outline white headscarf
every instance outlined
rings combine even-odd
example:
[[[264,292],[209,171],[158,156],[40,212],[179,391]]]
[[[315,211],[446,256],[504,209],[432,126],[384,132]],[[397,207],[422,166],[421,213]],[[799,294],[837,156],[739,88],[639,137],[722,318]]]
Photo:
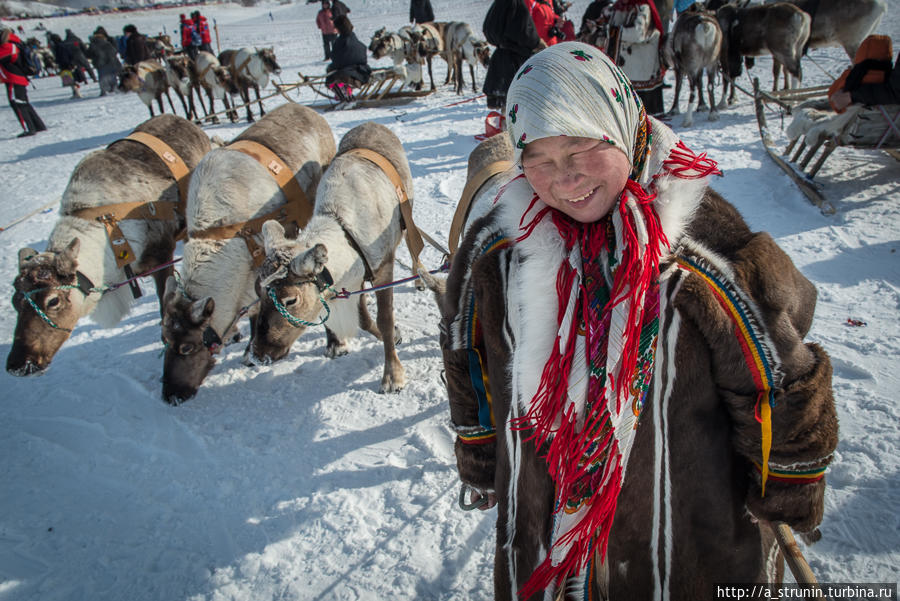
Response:
[[[529,142],[542,138],[563,135],[605,140],[621,149],[633,165],[635,144],[644,116],[643,104],[628,79],[603,52],[592,46],[578,42],[565,42],[550,47],[533,56],[525,62],[516,75],[508,91],[506,108],[507,126],[513,141],[516,161],[520,162],[522,150]]]

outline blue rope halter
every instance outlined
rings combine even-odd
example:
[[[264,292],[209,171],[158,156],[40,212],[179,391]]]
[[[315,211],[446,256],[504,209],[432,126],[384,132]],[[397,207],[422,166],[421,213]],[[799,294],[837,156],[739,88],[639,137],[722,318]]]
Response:
[[[299,318],[291,314],[283,304],[278,299],[274,287],[270,286],[266,290],[276,309],[293,327],[305,327],[322,325],[327,321],[330,316],[330,308],[320,292],[318,298],[327,313],[317,322],[310,322]],[[336,294],[334,290],[329,287],[325,287],[329,290]],[[303,282],[306,283],[316,283],[315,281]]]

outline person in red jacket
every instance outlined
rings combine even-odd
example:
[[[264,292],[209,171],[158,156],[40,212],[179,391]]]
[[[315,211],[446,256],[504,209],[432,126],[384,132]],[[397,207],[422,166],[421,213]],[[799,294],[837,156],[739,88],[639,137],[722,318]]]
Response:
[[[212,53],[210,29],[206,18],[202,16],[199,11],[195,11],[191,14],[194,27],[201,37],[200,50]]]
[[[531,15],[533,20],[539,37],[549,46],[551,46],[561,41],[557,36],[558,31],[556,24],[558,18],[553,8],[551,0],[535,0],[531,8]]]
[[[182,50],[183,49],[186,53],[192,44],[192,38],[194,31],[194,25],[191,19],[187,18],[185,14],[180,14],[180,23],[179,25],[180,29]]]
[[[322,34],[324,52],[326,61],[330,61],[332,57],[332,48],[338,36],[338,32],[334,25],[330,0],[322,0],[322,8],[317,14],[316,23]]]
[[[46,130],[46,126],[30,104],[27,95],[27,86],[29,81],[25,75],[20,62],[20,51],[16,44],[21,42],[20,38],[14,34],[11,29],[3,29],[0,33],[0,80],[5,84],[10,105],[24,130],[20,137],[33,135],[40,131]]]

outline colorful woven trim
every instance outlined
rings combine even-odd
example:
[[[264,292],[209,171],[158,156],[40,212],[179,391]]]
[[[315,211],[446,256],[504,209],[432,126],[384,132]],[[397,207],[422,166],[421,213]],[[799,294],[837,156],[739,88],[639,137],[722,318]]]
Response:
[[[472,445],[478,445],[492,443],[496,438],[496,431],[493,429],[478,429],[473,431],[462,432],[458,431],[457,435],[462,443]]]
[[[761,487],[761,496],[765,496],[765,487],[769,474],[769,458],[772,440],[772,421],[771,412],[775,405],[774,391],[779,387],[775,377],[780,378],[774,357],[767,345],[763,344],[761,321],[752,309],[750,303],[737,289],[735,285],[720,274],[706,262],[694,257],[678,256],[677,261],[680,266],[700,276],[713,293],[716,299],[734,323],[736,336],[740,345],[746,364],[752,375],[758,394],[755,411],[757,421],[761,424],[762,448]]]
[[[459,434],[461,441],[467,444],[484,444],[491,441],[495,435],[495,426],[492,408],[492,399],[488,377],[479,348],[481,344],[481,331],[478,315],[477,304],[472,294],[469,298],[468,311],[468,319],[469,327],[466,333],[465,347],[468,351],[469,374],[472,390],[476,398],[478,406],[478,418],[481,429],[473,434]],[[479,256],[483,256],[492,252],[505,248],[511,244],[511,239],[498,235],[487,241],[480,251]]]
[[[768,471],[768,479],[773,481],[797,484],[805,484],[819,481],[823,478],[828,466],[823,466],[819,468],[800,471],[796,471],[779,469],[769,466]],[[755,467],[758,472],[762,473],[762,466],[753,461]]]

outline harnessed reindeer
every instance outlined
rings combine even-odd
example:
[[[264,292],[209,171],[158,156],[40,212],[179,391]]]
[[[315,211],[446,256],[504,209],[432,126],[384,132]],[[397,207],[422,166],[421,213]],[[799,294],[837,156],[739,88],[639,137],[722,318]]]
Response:
[[[254,118],[250,106],[251,101],[249,91],[251,87],[255,90],[261,116],[266,115],[260,97],[260,88],[265,88],[268,84],[270,74],[280,74],[281,69],[277,62],[273,48],[251,49],[246,47],[236,50],[225,50],[217,57],[220,63],[228,67],[239,90],[242,100],[246,106],[248,122],[252,122]]]
[[[7,371],[14,375],[34,375],[45,371],[81,317],[91,315],[101,326],[110,327],[121,320],[140,291],[136,284],[131,288],[116,285],[138,273],[165,267],[153,273],[161,302],[163,285],[170,272],[177,234],[184,228],[183,204],[186,199],[188,175],[210,148],[210,140],[195,124],[173,115],[161,115],[139,125],[131,135],[87,156],[75,168],[61,200],[60,218],[50,235],[46,252],[22,249],[19,254],[19,273],[14,283],[15,293],[13,302],[18,314],[13,342],[7,361]]]

